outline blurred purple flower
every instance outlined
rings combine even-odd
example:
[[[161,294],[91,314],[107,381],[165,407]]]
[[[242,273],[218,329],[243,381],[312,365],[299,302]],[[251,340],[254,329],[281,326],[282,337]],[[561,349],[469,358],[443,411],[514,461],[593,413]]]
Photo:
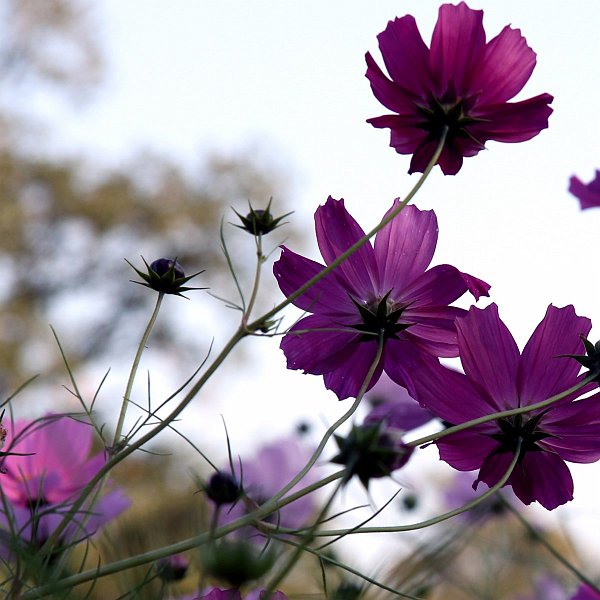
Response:
[[[384,353],[368,387],[375,385],[383,370],[395,381],[411,390],[410,375],[421,361],[441,357],[457,357],[455,319],[466,311],[448,305],[469,290],[476,299],[488,293],[489,285],[448,265],[439,265],[428,270],[437,242],[437,220],[433,211],[421,211],[414,206],[406,206],[401,213],[377,234],[374,245],[367,243],[293,302],[296,306],[312,314],[297,322],[282,340],[281,347],[286,356],[288,368],[324,376],[325,386],[342,399],[357,395],[376,356],[379,332],[383,332],[385,340]],[[318,208],[315,214],[316,237],[324,261],[328,265],[365,235],[363,230],[347,211],[343,201],[329,197],[325,205]],[[283,293],[289,296],[325,267],[283,247],[282,255],[274,265],[274,272]],[[399,200],[395,200],[390,211],[397,207]]]
[[[566,594],[564,587],[553,575],[545,575],[538,578],[534,583],[534,590],[533,594],[518,597],[514,600],[565,600]]]
[[[499,317],[497,306],[493,304],[482,310],[472,307],[467,316],[457,319],[458,342],[464,375],[435,364],[416,372],[414,380],[419,401],[442,419],[456,425],[495,412],[530,405],[566,390],[581,381],[580,366],[574,359],[560,355],[579,353],[582,345],[580,334],[586,335],[592,326],[590,320],[576,315],[573,306],[558,308],[551,305],[521,354],[509,331]],[[565,461],[583,463],[596,462],[600,457],[600,394],[576,401],[578,396],[595,388],[592,382],[579,391],[543,409],[478,425],[440,439],[437,443],[441,458],[459,471],[480,470],[473,487],[482,481],[491,487],[498,482],[507,470],[516,450],[518,439],[523,439],[518,463],[507,482],[521,501],[526,504],[537,501],[550,511],[573,498],[573,481]]]
[[[184,597],[193,600],[242,600],[242,596],[238,589],[232,589],[224,590],[217,588],[213,588],[207,594],[200,596],[194,596]],[[263,596],[265,591],[263,588],[258,590],[253,590],[244,596],[244,600],[260,600]],[[282,592],[276,591],[269,596],[273,600],[287,600],[287,597]],[[179,600],[184,600],[183,598]]]
[[[481,496],[473,487],[473,474],[468,472],[456,472],[444,492],[444,502],[448,510],[452,510],[463,506]],[[457,516],[468,521],[478,521],[483,517],[491,517],[502,514],[506,511],[504,505],[499,498],[492,497],[472,509]],[[505,500],[514,504],[514,494],[505,492],[502,495]]]
[[[307,463],[313,451],[295,438],[286,438],[268,444],[260,448],[255,456],[249,460],[242,460],[242,467],[236,469],[236,476],[243,486],[246,496],[257,505],[263,504],[290,482]],[[288,528],[300,528],[307,524],[317,508],[317,501],[314,493],[302,497],[270,516],[268,520]],[[228,523],[249,512],[242,499],[230,508],[225,506],[219,513],[221,523]],[[289,492],[292,493],[319,480],[314,468]]]
[[[384,31],[378,35],[379,47],[390,78],[385,75],[370,54],[366,53],[367,69],[366,75],[376,98],[394,114],[367,119],[376,128],[390,128],[391,134],[390,144],[399,154],[413,154],[409,172],[423,172],[438,146],[444,125],[450,128],[438,163],[444,174],[453,176],[460,170],[464,157],[475,156],[489,139],[504,142],[521,142],[531,139],[548,126],[552,96],[544,94],[516,103],[506,102],[521,91],[531,75],[536,63],[536,56],[518,29],[507,26],[494,38],[487,43],[483,23],[483,11],[470,9],[464,2],[456,5],[442,4],[429,49],[424,43],[413,16],[409,15],[390,21]]]
[[[590,586],[586,584],[582,584],[578,589],[576,593],[569,600],[600,600],[600,594]]]
[[[2,528],[2,554],[13,553],[15,544],[25,542],[34,549],[42,545],[54,531],[71,508],[71,504],[104,463],[105,459],[102,452],[88,459],[92,441],[92,431],[89,425],[60,415],[50,415],[36,421],[16,421],[8,437],[9,451],[31,455],[6,457],[3,464],[6,473],[0,479],[0,489],[4,499],[0,511],[0,524]],[[129,507],[130,501],[118,488],[101,497],[92,507],[85,505],[76,513],[63,533],[61,539],[63,544],[73,543],[91,536],[103,525]]]
[[[367,398],[374,406],[364,420],[364,424],[372,424],[384,421],[389,427],[406,432],[419,427],[431,421],[435,416],[428,409],[421,407],[419,403],[411,397],[407,390],[390,379],[391,378],[384,373],[370,391]]]
[[[600,207],[600,170],[596,170],[595,179],[588,184],[584,184],[580,179],[575,176],[570,177],[569,192],[575,196],[580,201],[581,210],[597,207]]]

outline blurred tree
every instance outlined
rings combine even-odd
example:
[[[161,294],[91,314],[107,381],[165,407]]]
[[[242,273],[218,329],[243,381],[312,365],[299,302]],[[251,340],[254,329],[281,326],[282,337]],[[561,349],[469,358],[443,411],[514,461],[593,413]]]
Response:
[[[160,156],[142,155],[118,171],[101,172],[88,161],[44,157],[38,150],[34,154],[20,142],[22,133],[37,119],[27,112],[27,95],[49,86],[75,96],[100,82],[102,55],[90,32],[94,30],[89,4],[75,0],[6,0],[0,7],[0,77],[4,89],[0,103],[0,242],[0,393],[15,387],[31,374],[62,368],[58,351],[46,335],[48,322],[65,325],[69,357],[74,365],[106,355],[115,347],[136,343],[155,296],[127,282],[138,277],[123,261],[124,257],[141,266],[140,253],[149,261],[162,256],[177,257],[189,274],[202,268],[212,272],[211,284],[201,281],[197,285],[214,285],[214,275],[225,264],[220,252],[219,229],[221,219],[233,203],[243,213],[248,198],[259,208],[275,193],[279,199],[284,192],[283,176],[262,165],[253,153],[207,157],[193,176]],[[174,331],[163,323],[155,333],[165,341],[173,341]],[[16,106],[20,118],[13,118]]]

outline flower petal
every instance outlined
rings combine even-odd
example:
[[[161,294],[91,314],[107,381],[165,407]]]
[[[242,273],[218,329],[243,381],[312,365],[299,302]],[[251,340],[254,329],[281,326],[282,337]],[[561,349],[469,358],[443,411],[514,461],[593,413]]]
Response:
[[[302,295],[293,301],[294,305],[306,311],[335,316],[345,315],[349,317],[355,315],[357,311],[342,283],[335,273],[330,273],[310,288]],[[282,255],[273,265],[273,272],[284,295],[288,297],[313,277],[323,270],[325,266],[295,253],[282,245]]]
[[[441,438],[436,444],[439,450],[440,458],[454,468],[460,471],[469,471],[479,469],[490,454],[491,455],[497,449],[498,443],[488,436],[486,433],[489,428],[489,424],[485,426],[476,426],[466,430]]]
[[[388,72],[394,82],[411,96],[426,97],[431,89],[431,78],[429,72],[429,50],[423,41],[413,16],[407,15],[389,22],[385,30],[378,35],[379,46]]]
[[[509,480],[515,494],[525,505],[537,501],[549,511],[573,499],[573,481],[569,470],[566,464],[558,455],[548,452],[527,452],[523,460],[514,470]]]
[[[411,395],[438,417],[453,424],[457,424],[489,414],[496,409],[485,396],[482,396],[480,392],[465,375],[442,366],[436,362],[430,361],[410,370],[407,377],[415,390],[408,388]],[[393,369],[386,364],[386,370],[394,380],[397,375],[395,370],[400,361],[396,360],[390,362]],[[389,356],[393,353],[400,344],[393,344],[388,344]]]
[[[422,211],[412,205],[408,205],[388,224],[377,234],[374,246],[376,259],[381,271],[381,281],[379,291],[382,295],[393,289],[391,297],[398,300],[404,289],[418,277],[423,274],[432,260],[437,242],[438,232],[437,220],[434,211]],[[390,214],[399,205],[400,200],[396,199],[384,217]]]
[[[455,96],[464,97],[469,93],[472,75],[485,49],[485,34],[483,26],[483,11],[471,9],[462,1],[457,7],[446,3],[440,7],[438,20],[434,29],[431,44],[431,68],[435,71],[439,88],[434,90],[438,98],[442,98],[451,87]]]
[[[376,356],[378,345],[376,341],[371,342],[367,341],[347,346],[349,352],[345,360],[334,370],[324,374],[324,381],[326,388],[332,390],[340,400],[350,397],[356,397],[365,381]],[[383,371],[384,357],[382,357],[368,385],[367,390],[374,386]]]
[[[517,94],[524,86],[530,77],[536,65],[536,54],[527,44],[519,29],[513,29],[507,25],[500,33],[488,43],[471,85],[472,93],[479,93],[478,102],[484,104],[506,102]]]
[[[341,367],[349,358],[353,354],[355,346],[359,345],[360,334],[356,333],[351,330],[345,330],[329,318],[319,315],[311,315],[302,319],[292,326],[281,342],[280,347],[286,356],[288,369],[300,369],[307,373],[319,375]]]
[[[517,407],[517,388],[516,383],[519,361],[519,353],[518,348],[511,334],[499,317],[497,305],[492,304],[483,310],[472,307],[466,316],[456,320],[459,347],[462,365],[467,377],[489,394],[497,411]]]
[[[537,327],[523,350],[519,372],[518,390],[519,388],[520,405],[524,406],[538,402],[563,391],[575,385],[581,366],[574,359],[560,355],[584,353],[584,347],[579,335],[587,336],[591,328],[591,321],[587,318],[577,316],[572,305],[559,309],[550,304],[543,319]]]
[[[538,135],[540,131],[548,127],[548,118],[553,111],[549,105],[554,99],[550,94],[542,94],[533,98],[515,103],[508,103],[484,106],[473,111],[473,116],[483,121],[468,126],[469,133],[483,143],[490,140],[508,143],[515,143],[529,140]]]
[[[363,230],[345,208],[343,199],[335,200],[330,196],[325,205],[318,208],[315,214],[315,226],[318,245],[326,264],[329,265],[356,242],[364,236]],[[335,272],[343,283],[347,285],[348,291],[353,293],[356,299],[371,299],[374,290],[378,288],[379,275],[372,245],[368,241],[350,256],[336,268]]]

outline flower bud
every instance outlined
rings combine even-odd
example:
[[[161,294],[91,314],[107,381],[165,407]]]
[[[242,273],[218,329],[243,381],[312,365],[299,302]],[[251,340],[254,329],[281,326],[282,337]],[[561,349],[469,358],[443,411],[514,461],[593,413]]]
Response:
[[[367,489],[370,479],[385,477],[406,464],[411,456],[413,448],[404,444],[400,438],[401,431],[390,428],[386,428],[383,422],[366,425],[354,426],[346,438],[336,435],[334,436],[340,451],[330,462],[345,465],[344,483],[356,475]]]
[[[255,236],[260,236],[265,235],[282,225],[281,220],[293,213],[289,212],[279,217],[274,217],[270,211],[272,199],[270,199],[266,209],[255,209],[249,204],[250,211],[245,217],[233,209],[242,222],[242,225],[236,225],[236,227],[243,229]]]
[[[146,267],[146,272],[140,271],[125,259],[128,263],[145,282],[134,282],[164,294],[170,294],[183,296],[182,292],[190,290],[203,289],[207,288],[187,287],[184,284],[204,271],[200,271],[190,276],[186,277],[183,269],[176,259],[160,258],[154,261],[149,266],[143,256],[141,257]]]
[[[242,492],[241,486],[233,476],[222,471],[218,471],[212,475],[207,484],[205,490],[208,497],[218,506],[228,504],[232,504],[241,498]]]
[[[230,541],[224,540],[203,547],[201,551],[201,560],[204,571],[207,575],[226,582],[237,588],[248,582],[261,578],[272,568],[276,558],[275,552],[271,545],[266,549],[261,549],[247,541],[243,540]]]

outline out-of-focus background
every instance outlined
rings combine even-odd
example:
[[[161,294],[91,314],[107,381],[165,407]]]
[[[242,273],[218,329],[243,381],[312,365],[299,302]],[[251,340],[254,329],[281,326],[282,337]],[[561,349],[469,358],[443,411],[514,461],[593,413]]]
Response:
[[[50,410],[78,410],[77,402],[60,386],[68,381],[49,323],[55,328],[84,395],[91,399],[109,369],[96,403],[98,421],[112,429],[131,360],[154,299],[151,292],[128,282],[136,277],[123,258],[139,266],[160,256],[177,256],[188,273],[207,269],[196,281],[218,297],[236,298],[220,248],[220,220],[243,286],[247,289],[253,273],[253,240],[229,224],[237,219],[229,207],[245,214],[248,201],[260,209],[272,198],[275,212],[295,211],[286,226],[264,239],[272,259],[267,263],[259,308],[270,308],[281,297],[269,273],[280,242],[318,259],[311,216],[328,195],[345,198],[348,209],[367,228],[375,224],[394,199],[408,191],[418,176],[407,176],[409,159],[388,148],[388,132],[371,128],[364,120],[388,112],[373,98],[365,75],[364,52],[378,56],[376,37],[390,19],[411,12],[428,42],[440,3],[432,1],[324,2],[157,1],[3,0],[0,6],[0,393],[4,398],[30,376],[42,374],[12,403],[17,416],[36,416]],[[587,181],[600,166],[598,105],[600,94],[595,74],[600,54],[598,4],[582,0],[568,10],[556,0],[541,4],[483,0],[468,5],[485,10],[484,25],[490,39],[507,23],[520,28],[539,58],[537,68],[519,99],[547,92],[556,96],[549,128],[527,144],[489,144],[486,152],[467,160],[457,177],[444,177],[436,170],[416,199],[418,207],[436,209],[441,233],[434,263],[448,263],[492,283],[492,300],[522,346],[549,304],[574,304],[578,313],[600,320],[597,300],[600,287],[595,272],[600,209],[582,213],[566,189],[572,172]],[[235,453],[250,453],[259,442],[293,434],[298,423],[307,423],[315,440],[346,407],[315,378],[287,371],[276,339],[246,339],[223,369],[185,412],[177,428],[221,464],[226,458],[224,419]],[[134,398],[144,405],[148,396],[148,372],[152,401],[158,403],[181,385],[209,353],[213,356],[237,325],[237,314],[205,291],[190,292],[190,300],[167,298],[142,363]],[[595,553],[599,465],[574,466],[576,500],[550,516],[534,513],[549,528],[559,520],[587,553]],[[153,450],[173,453],[179,460],[166,461],[172,487],[192,485],[192,473],[206,473],[207,467],[180,437],[171,431],[158,440]],[[440,478],[449,472],[429,447],[400,476],[405,489],[427,493],[423,472]],[[378,544],[365,544],[356,561],[373,569],[384,569]],[[380,507],[392,488],[383,484],[372,489],[372,503]],[[347,503],[369,503],[362,489],[348,488]],[[150,466],[139,466],[143,482],[146,468],[164,469],[156,457]],[[299,315],[289,311],[286,324]],[[132,411],[128,426],[139,416]]]

